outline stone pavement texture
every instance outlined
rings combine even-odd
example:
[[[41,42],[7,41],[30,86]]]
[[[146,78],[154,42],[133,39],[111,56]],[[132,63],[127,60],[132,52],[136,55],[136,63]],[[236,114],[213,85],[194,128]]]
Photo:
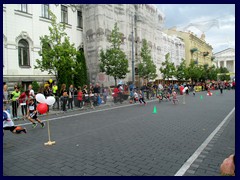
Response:
[[[174,105],[169,102],[163,102],[159,103],[156,101],[149,102],[146,106],[137,104],[135,105],[122,105],[126,107],[113,106],[113,108],[105,107],[101,111],[93,110],[86,110],[93,113],[71,112],[62,118],[63,115],[59,115],[59,119],[50,120],[51,139],[57,142],[52,146],[44,146],[44,143],[48,141],[47,127],[42,130],[39,125],[36,129],[31,129],[31,125],[26,125],[28,134],[14,135],[6,131],[3,140],[3,175],[6,176],[149,176],[173,176],[219,124],[235,106],[235,91],[228,91],[223,95],[217,94],[209,98],[205,92],[198,93],[194,98],[192,95],[186,96],[186,104],[182,105],[181,96],[179,105]],[[230,154],[235,152],[235,137],[234,116],[232,116],[216,137],[193,164],[185,175],[199,175],[203,176],[210,175],[219,175],[219,163]],[[154,106],[157,106],[157,114],[152,113]],[[53,119],[50,115],[41,118]],[[76,113],[80,114],[69,117],[68,116]],[[203,100],[200,99],[200,95],[203,95]]]
[[[219,168],[215,168],[220,166],[224,159],[230,155],[235,153],[235,112],[229,119],[229,120],[219,131],[205,149],[199,156],[185,174],[187,176],[200,176],[204,173],[209,176],[218,176],[220,171]]]

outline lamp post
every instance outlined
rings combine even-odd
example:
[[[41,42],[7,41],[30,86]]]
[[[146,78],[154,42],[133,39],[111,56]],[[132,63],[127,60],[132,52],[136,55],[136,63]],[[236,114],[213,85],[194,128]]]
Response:
[[[131,16],[132,14],[132,82],[134,86],[135,80],[135,74],[134,59],[134,16],[132,12]]]

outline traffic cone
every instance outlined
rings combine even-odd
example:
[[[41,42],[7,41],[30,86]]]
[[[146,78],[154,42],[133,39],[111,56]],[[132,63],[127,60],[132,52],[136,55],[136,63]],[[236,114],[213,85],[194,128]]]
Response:
[[[153,114],[157,114],[157,110],[156,106],[154,106],[153,113]]]

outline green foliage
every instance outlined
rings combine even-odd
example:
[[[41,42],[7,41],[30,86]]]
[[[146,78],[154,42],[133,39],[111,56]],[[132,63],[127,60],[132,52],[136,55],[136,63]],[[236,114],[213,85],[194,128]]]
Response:
[[[230,75],[220,75],[219,78],[221,81],[228,80],[226,81],[230,80]],[[220,67],[219,69],[218,67],[218,73],[229,73],[228,69],[224,67]]]
[[[119,29],[117,25],[117,23],[116,22],[109,38],[109,42],[111,43],[111,47],[104,52],[105,51],[101,50],[100,55],[100,70],[101,72],[105,72],[108,75],[113,76],[115,81],[115,85],[116,85],[117,79],[121,79],[125,78],[127,73],[129,72],[128,67],[128,62],[127,58],[125,54],[121,49],[120,47],[122,40],[121,41],[122,36],[120,32],[119,34]]]
[[[33,92],[38,92],[40,86],[39,85],[36,81],[33,81],[32,84],[32,89],[35,91]]]
[[[83,50],[80,50],[79,55],[78,53],[77,58],[75,64],[74,71],[74,75],[73,79],[75,87],[81,86],[81,87],[86,84],[88,84],[87,81],[88,77],[87,76],[87,68],[85,59],[84,52]]]
[[[143,39],[143,45],[141,49],[141,55],[142,61],[139,63],[138,68],[139,77],[149,80],[150,79],[155,79],[157,77],[156,70],[156,66],[153,62],[151,55],[151,52],[147,43],[146,39]]]
[[[217,80],[217,76],[218,70],[213,64],[210,68],[209,66],[208,73],[208,79],[213,80],[217,81],[215,80]]]
[[[39,69],[42,71],[47,71],[49,75],[50,74],[51,74],[55,75],[59,86],[63,83],[64,83],[68,86],[73,83],[73,78],[75,63],[78,52],[74,46],[75,45],[70,43],[69,38],[65,32],[65,24],[56,22],[56,17],[50,10],[49,14],[51,19],[51,25],[49,28],[50,35],[45,35],[39,38],[41,42],[42,46],[42,50],[38,53],[41,57],[41,59],[37,59],[35,69]]]
[[[187,71],[186,62],[183,58],[182,61],[178,67],[176,69],[175,73],[175,77],[179,80],[185,80],[187,75]]]
[[[163,74],[163,78],[164,80],[166,79],[170,80],[169,79],[174,77],[176,73],[175,74],[176,69],[173,62],[170,62],[170,53],[167,53],[165,56],[165,60],[166,61],[162,62],[162,65],[159,70],[161,70],[159,71]]]
[[[199,80],[204,82],[205,81],[209,78],[209,69],[208,64],[204,64],[202,67],[202,65],[198,66],[200,73],[201,71],[200,79]]]
[[[220,73],[229,73],[229,71],[225,68],[219,67],[221,68],[216,68],[214,65],[210,67],[207,64],[203,65],[197,65],[193,62],[191,62],[189,66],[188,68],[187,66],[187,75],[186,79],[191,79],[193,83],[195,80],[195,82],[200,81],[205,82],[207,80],[214,80],[216,81],[218,77],[217,74]],[[219,77],[221,81],[226,80],[230,80],[230,75],[220,75]]]
[[[24,90],[23,86],[21,82],[18,82],[17,85],[18,86],[21,93],[25,91]]]
[[[202,74],[202,72],[201,68],[199,68],[197,64],[196,64],[192,61],[187,68],[187,74],[186,72],[187,76],[187,79],[191,79],[192,82],[195,82],[193,81],[197,82],[199,81]]]

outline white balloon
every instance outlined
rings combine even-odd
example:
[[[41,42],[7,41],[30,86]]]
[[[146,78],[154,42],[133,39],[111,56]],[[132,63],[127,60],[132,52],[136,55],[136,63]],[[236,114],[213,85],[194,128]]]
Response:
[[[36,95],[36,100],[41,103],[45,103],[45,96],[43,94],[39,93]]]
[[[47,98],[45,102],[49,105],[53,105],[55,102],[55,97],[51,96],[47,97]]]

